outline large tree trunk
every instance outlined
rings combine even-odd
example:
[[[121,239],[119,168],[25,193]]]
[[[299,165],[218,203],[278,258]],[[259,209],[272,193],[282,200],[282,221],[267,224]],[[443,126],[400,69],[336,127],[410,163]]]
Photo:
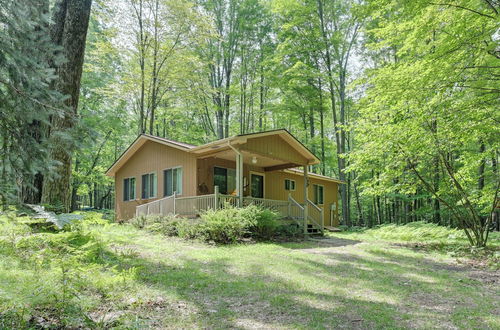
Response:
[[[62,54],[65,58],[65,62],[56,66],[57,77],[54,87],[63,94],[68,96],[65,102],[66,109],[57,115],[53,116],[51,124],[51,146],[50,155],[55,164],[55,170],[45,177],[42,192],[42,202],[50,204],[62,204],[65,210],[69,210],[70,202],[70,187],[72,154],[74,147],[70,134],[77,118],[77,113],[80,85],[86,38],[92,0],[59,0],[55,5],[51,36],[54,43],[61,46]]]

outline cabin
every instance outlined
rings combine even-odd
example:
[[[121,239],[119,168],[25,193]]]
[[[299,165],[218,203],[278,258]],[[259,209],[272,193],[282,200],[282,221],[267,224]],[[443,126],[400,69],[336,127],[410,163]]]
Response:
[[[305,232],[338,226],[338,186],[342,182],[333,178],[309,172],[309,167],[320,163],[319,159],[289,132],[285,129],[238,135],[197,146],[142,133],[105,173],[115,179],[115,210],[117,220],[126,220],[142,214],[176,214],[189,217],[195,217],[205,210],[225,207],[231,205],[236,207],[254,204],[272,209],[280,213],[284,219],[292,220],[303,227]]]

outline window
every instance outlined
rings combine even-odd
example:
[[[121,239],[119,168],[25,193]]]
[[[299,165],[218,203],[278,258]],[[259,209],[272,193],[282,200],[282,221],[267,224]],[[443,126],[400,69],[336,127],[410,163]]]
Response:
[[[165,170],[164,171],[164,196],[171,196],[175,191],[177,195],[181,195],[182,193],[182,167],[176,167],[178,168],[173,168]]]
[[[324,188],[322,185],[318,185],[314,184],[313,186],[314,198],[314,203],[317,204],[324,204]]]
[[[285,190],[294,191],[295,191],[295,180],[285,179]]]
[[[218,186],[220,194],[232,194],[236,189],[236,169],[231,169],[219,167],[214,167],[214,186]]]
[[[132,178],[128,178],[124,179],[123,184],[123,200],[126,201],[135,200],[136,196],[136,180],[133,176]]]
[[[157,177],[156,173],[148,173],[150,174],[146,174],[142,175],[142,199],[144,199],[153,198],[157,196]]]
[[[264,198],[264,175],[257,174],[255,173],[251,173],[250,178],[251,197],[260,198]]]

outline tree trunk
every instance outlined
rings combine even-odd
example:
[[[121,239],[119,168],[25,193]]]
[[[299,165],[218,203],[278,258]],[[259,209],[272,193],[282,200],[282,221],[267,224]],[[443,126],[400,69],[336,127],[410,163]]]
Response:
[[[92,0],[60,0],[56,4],[51,37],[55,44],[60,45],[66,61],[55,68],[57,75],[54,87],[63,94],[69,96],[65,102],[66,109],[60,114],[53,116],[51,123],[51,144],[50,155],[55,164],[55,170],[45,177],[42,192],[42,203],[54,204],[61,204],[68,212],[70,205],[70,194],[71,164],[74,145],[70,135],[77,118],[77,113],[80,85],[86,38]]]
[[[333,75],[332,61],[329,46],[330,48],[325,26],[323,8],[322,0],[317,0],[318,8],[318,14],[321,25],[321,33],[325,49],[326,69],[327,67],[330,98],[332,108],[332,112],[335,134],[335,138],[337,150],[337,161],[339,172],[339,180],[346,182],[345,167],[345,161],[342,157],[345,152],[345,145],[343,140],[346,136],[342,133],[343,129],[341,127],[343,117],[342,116],[340,124],[337,115],[335,90]],[[342,217],[345,225],[351,226],[349,215],[347,189],[346,184],[340,184],[340,194],[342,206]]]
[[[319,100],[320,106],[319,104],[320,114],[320,124],[321,146],[321,173],[322,175],[326,175],[326,170],[325,149],[325,144],[324,123],[324,116],[323,99],[322,86],[322,82],[321,78],[318,78],[319,92]]]

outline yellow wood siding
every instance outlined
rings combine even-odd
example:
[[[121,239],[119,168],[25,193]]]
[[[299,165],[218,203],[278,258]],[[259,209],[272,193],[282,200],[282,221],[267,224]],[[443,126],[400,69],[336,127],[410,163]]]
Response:
[[[184,151],[154,142],[148,141],[119,169],[115,176],[116,201],[115,205],[116,217],[119,220],[124,220],[132,218],[135,214],[135,210],[136,206],[155,200],[164,196],[164,176],[163,171],[168,168],[182,166],[183,170],[183,196],[192,196],[196,195],[196,160],[195,156]],[[158,197],[145,200],[141,199],[142,184],[141,175],[156,172],[158,186],[157,193]],[[132,201],[123,201],[123,180],[130,177],[136,177],[136,200]]]
[[[304,203],[304,175],[287,173],[280,171],[276,171],[274,172],[267,172],[265,179],[265,194],[268,199],[286,200],[288,197],[289,192],[295,200],[300,203]],[[313,201],[313,185],[318,184],[324,186],[324,205],[319,205],[319,207],[324,209],[324,222],[325,226],[338,226],[338,184],[334,182],[318,179],[313,177],[309,177],[310,184],[308,188],[309,199]],[[295,187],[295,191],[289,191],[285,190],[285,179],[293,180],[296,182]],[[333,221],[331,221],[331,215],[330,208],[332,204],[335,204],[335,210],[333,213]]]
[[[274,135],[261,137],[248,139],[246,143],[241,146],[241,150],[244,150],[266,156],[267,157],[276,159],[283,160],[297,164],[306,164],[308,160],[295,149],[286,142],[279,135]]]

